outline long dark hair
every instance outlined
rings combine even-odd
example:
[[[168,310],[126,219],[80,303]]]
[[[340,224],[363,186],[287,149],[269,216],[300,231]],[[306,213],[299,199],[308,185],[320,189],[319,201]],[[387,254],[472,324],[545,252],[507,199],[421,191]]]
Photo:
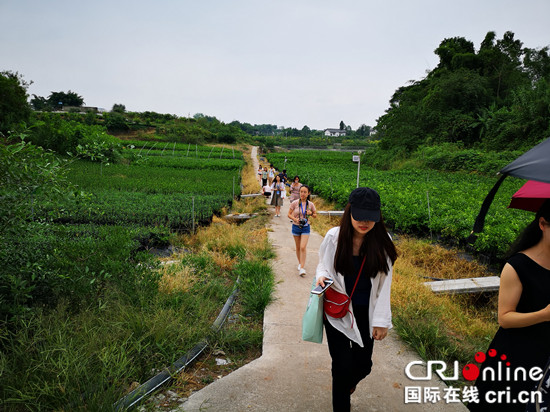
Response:
[[[364,273],[371,277],[376,277],[379,272],[383,272],[387,274],[389,270],[387,256],[394,263],[397,257],[397,252],[395,246],[388,234],[381,214],[380,221],[376,223],[372,229],[365,235],[359,252],[361,257],[366,256]],[[351,206],[348,202],[341,220],[334,265],[335,270],[345,276],[354,274],[355,270],[353,263],[353,238],[354,230],[351,220]]]
[[[541,217],[545,219],[547,223],[550,223],[550,199],[547,199],[542,205],[536,214],[534,219],[521,233],[511,246],[506,255],[506,260],[513,255],[536,245],[542,239],[542,232],[539,226],[539,222]]]
[[[305,187],[308,191],[308,195],[305,202],[305,206],[306,212],[309,205],[311,195],[311,191],[310,187],[306,185],[302,185],[300,188],[300,190]],[[296,200],[298,201],[298,207],[302,202],[302,201],[300,197]],[[306,213],[306,216],[303,216],[307,219],[308,218]]]

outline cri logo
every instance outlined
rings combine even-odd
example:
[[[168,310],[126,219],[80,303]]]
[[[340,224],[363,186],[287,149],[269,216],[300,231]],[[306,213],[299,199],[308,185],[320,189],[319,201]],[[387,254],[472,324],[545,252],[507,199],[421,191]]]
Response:
[[[447,376],[443,373],[447,370],[447,364],[443,361],[434,360],[426,362],[426,376],[414,376],[411,370],[414,365],[424,366],[424,362],[420,361],[413,361],[408,364],[405,369],[405,373],[408,378],[412,380],[430,380],[432,377],[432,370],[441,379],[445,381],[450,380],[458,380],[459,365],[458,361],[454,361],[450,372],[452,372],[452,376]],[[467,363],[462,369],[462,375],[466,381],[474,381],[479,377],[480,373],[479,367],[473,363]],[[474,356],[475,361],[480,364],[486,361],[487,358],[484,352],[477,352]],[[497,356],[497,351],[493,349],[488,350],[488,356],[493,358]],[[503,354],[499,357],[502,361],[506,361],[507,356]],[[510,362],[506,362],[506,366],[510,366]]]
[[[472,363],[468,363],[463,367],[462,372],[463,378],[469,381],[475,381],[479,376],[480,371],[477,365]],[[486,358],[485,353],[481,352],[477,352],[474,357],[476,362],[481,363],[485,362]],[[494,349],[489,349],[488,353],[489,357],[496,357],[498,352]],[[504,353],[500,357],[501,360],[504,361],[508,358]],[[510,362],[506,362],[506,366],[510,366]]]

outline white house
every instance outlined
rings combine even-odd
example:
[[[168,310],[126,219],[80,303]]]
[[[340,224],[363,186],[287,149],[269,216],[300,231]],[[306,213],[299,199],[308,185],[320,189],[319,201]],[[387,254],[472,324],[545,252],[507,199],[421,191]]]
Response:
[[[329,129],[324,129],[324,135],[333,137],[346,136],[346,132],[345,130],[337,129],[333,129],[327,128]]]

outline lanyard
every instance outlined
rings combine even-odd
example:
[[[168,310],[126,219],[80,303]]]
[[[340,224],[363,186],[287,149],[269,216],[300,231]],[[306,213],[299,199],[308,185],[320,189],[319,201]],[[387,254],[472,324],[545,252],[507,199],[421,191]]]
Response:
[[[302,204],[301,201],[299,205],[300,209],[300,210],[304,218],[307,218],[307,214],[306,216],[307,210],[307,199],[306,201],[305,208],[305,212],[303,208],[302,210]]]

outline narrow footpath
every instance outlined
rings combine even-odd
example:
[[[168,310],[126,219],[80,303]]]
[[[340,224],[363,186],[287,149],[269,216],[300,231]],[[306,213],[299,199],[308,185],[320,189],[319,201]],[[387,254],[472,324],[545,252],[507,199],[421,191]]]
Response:
[[[308,301],[310,288],[318,261],[318,251],[323,238],[313,230],[309,240],[306,267],[307,275],[303,278],[298,276],[297,265],[290,223],[287,217],[289,199],[285,199],[284,205],[281,209],[281,217],[275,217],[273,207],[269,237],[277,255],[273,265],[277,286],[275,300],[266,310],[264,318],[263,352],[261,357],[191,395],[189,399],[176,410],[188,412],[201,411],[238,411],[271,412],[302,411],[331,412],[331,362],[325,337],[323,344],[317,344],[301,341],[301,321]],[[430,387],[443,396],[445,384],[438,380],[412,381],[405,376],[405,368],[409,362],[421,360],[391,329],[386,339],[375,342],[372,373],[358,385],[356,392],[352,396],[352,411],[419,412],[454,411],[467,411],[461,403],[446,403],[442,400],[436,403],[405,403],[405,387]],[[255,147],[251,154],[257,171],[258,167],[257,152]],[[420,368],[416,367],[415,372],[419,373]]]

